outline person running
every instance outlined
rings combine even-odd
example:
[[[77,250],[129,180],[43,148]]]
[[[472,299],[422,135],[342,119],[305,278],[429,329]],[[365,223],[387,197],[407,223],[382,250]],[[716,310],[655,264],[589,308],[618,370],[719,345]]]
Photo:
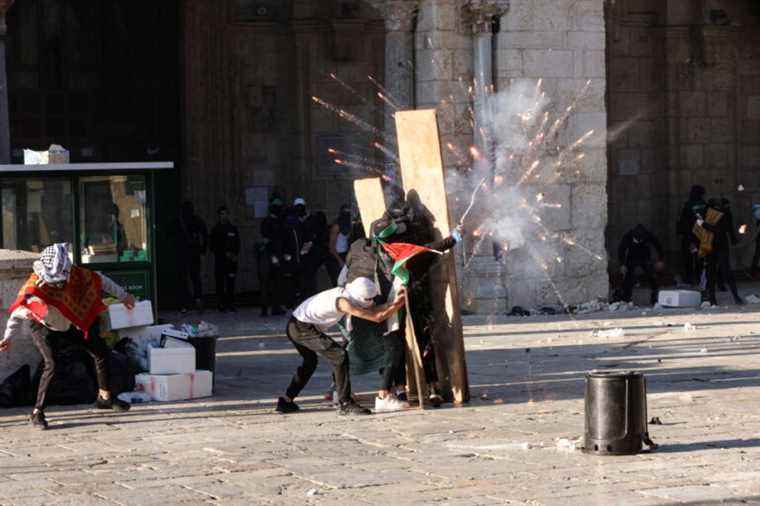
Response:
[[[306,300],[295,309],[286,329],[287,336],[303,359],[303,363],[297,370],[286,390],[285,396],[278,399],[276,410],[281,413],[291,413],[300,410],[294,400],[306,385],[317,367],[318,355],[332,363],[338,398],[338,413],[342,415],[365,415],[371,412],[354,401],[351,394],[348,355],[345,349],[324,333],[347,315],[375,322],[385,321],[405,305],[405,291],[401,290],[392,302],[373,307],[375,297],[380,293],[377,285],[369,278],[361,277],[347,284],[345,288],[337,287],[319,293]]]
[[[0,344],[0,352],[9,351],[12,341],[22,333],[24,320],[31,320],[31,331],[33,342],[43,359],[44,364],[34,409],[30,419],[33,426],[43,430],[49,427],[44,413],[47,392],[55,373],[55,362],[49,338],[58,338],[76,342],[85,348],[94,360],[99,391],[95,408],[126,412],[130,405],[112,396],[109,387],[109,348],[99,334],[98,316],[106,307],[101,300],[103,291],[121,300],[128,309],[134,308],[135,298],[109,278],[99,273],[72,265],[66,243],[58,243],[44,249],[40,257],[33,265],[33,272],[21,289],[17,298],[10,308],[11,315],[7,323],[5,334]]]

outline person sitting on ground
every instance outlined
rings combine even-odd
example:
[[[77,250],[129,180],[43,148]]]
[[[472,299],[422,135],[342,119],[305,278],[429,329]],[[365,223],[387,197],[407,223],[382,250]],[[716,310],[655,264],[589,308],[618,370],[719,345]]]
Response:
[[[651,287],[650,303],[654,304],[657,300],[658,289],[656,272],[663,270],[663,252],[661,244],[655,236],[642,225],[639,224],[624,235],[618,249],[618,258],[620,265],[620,272],[624,276],[623,285],[623,294],[622,299],[627,302],[631,301],[633,288],[635,284],[637,269],[641,270],[647,278]],[[651,254],[651,247],[656,250],[656,260],[652,263]]]
[[[377,285],[370,278],[362,277],[347,284],[345,288],[337,287],[319,293],[306,300],[295,309],[286,329],[287,336],[303,359],[302,365],[298,368],[287,389],[285,396],[278,399],[276,410],[281,413],[290,413],[300,410],[294,400],[306,385],[317,367],[318,356],[322,356],[332,364],[339,404],[338,411],[340,415],[365,415],[371,412],[354,401],[351,394],[348,357],[346,350],[324,333],[335,325],[346,315],[375,322],[381,322],[387,320],[405,304],[405,293],[402,289],[391,303],[373,307],[375,298],[379,292]]]
[[[43,430],[49,428],[44,413],[47,391],[55,373],[55,363],[49,339],[55,337],[73,341],[83,346],[94,359],[99,392],[95,408],[125,411],[131,408],[129,404],[112,397],[109,386],[109,348],[99,334],[98,315],[107,308],[102,301],[102,290],[119,299],[130,310],[135,307],[135,298],[109,278],[99,273],[72,265],[66,243],[58,243],[44,249],[39,260],[33,263],[33,273],[22,287],[16,300],[10,307],[11,316],[8,321],[4,337],[0,343],[0,351],[8,351],[14,338],[23,332],[23,320],[31,320],[31,331],[33,342],[43,359],[44,365],[31,422],[34,427]]]

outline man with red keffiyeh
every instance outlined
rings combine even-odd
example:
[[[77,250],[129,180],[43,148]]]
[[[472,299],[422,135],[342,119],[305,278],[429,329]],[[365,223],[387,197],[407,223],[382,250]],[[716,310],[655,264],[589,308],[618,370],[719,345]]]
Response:
[[[31,416],[31,422],[34,427],[45,430],[48,426],[44,413],[47,391],[55,372],[53,352],[47,338],[54,336],[78,342],[93,357],[99,389],[96,405],[97,409],[111,409],[115,411],[125,411],[129,409],[129,404],[112,397],[108,385],[108,371],[109,349],[99,334],[98,315],[107,308],[102,301],[103,291],[121,300],[129,310],[135,305],[135,298],[109,278],[99,273],[72,265],[66,244],[58,243],[44,249],[39,260],[33,263],[33,272],[21,289],[16,300],[9,309],[11,313],[4,336],[0,343],[0,352],[9,350],[13,339],[21,333],[24,320],[30,320],[33,342],[43,358],[44,364],[34,409]]]

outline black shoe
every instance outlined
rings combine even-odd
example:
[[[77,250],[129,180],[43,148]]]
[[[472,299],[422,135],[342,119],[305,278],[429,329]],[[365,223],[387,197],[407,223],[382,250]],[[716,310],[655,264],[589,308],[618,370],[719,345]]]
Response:
[[[96,409],[108,409],[112,410],[116,412],[125,412],[129,410],[131,405],[117,398],[103,399],[99,397],[96,401]]]
[[[265,308],[262,308],[260,313],[260,317],[264,318],[269,316],[269,313],[268,308],[264,307]]]
[[[42,410],[34,411],[30,417],[30,421],[33,427],[40,430],[44,430],[48,429],[48,423]]]
[[[352,400],[345,403],[340,403],[338,410],[338,414],[343,416],[358,415],[370,415],[371,411],[368,409],[363,407],[354,401]]]
[[[298,405],[294,402],[287,399],[283,397],[279,397],[277,404],[276,411],[284,414],[298,412],[300,409]]]
[[[429,397],[429,401],[432,406],[436,408],[440,407],[443,403],[443,399],[439,394],[435,393],[431,393]]]
[[[272,310],[272,313],[270,313],[274,316],[278,316],[286,314],[286,312],[283,308],[279,306],[275,306]]]

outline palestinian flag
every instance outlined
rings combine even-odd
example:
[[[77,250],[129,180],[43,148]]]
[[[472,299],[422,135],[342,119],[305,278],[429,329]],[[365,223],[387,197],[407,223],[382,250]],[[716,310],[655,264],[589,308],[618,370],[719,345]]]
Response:
[[[433,253],[442,256],[441,252],[422,246],[406,243],[397,242],[391,243],[380,242],[383,248],[394,261],[394,265],[391,270],[392,274],[400,279],[404,285],[408,285],[410,277],[409,271],[406,267],[407,262],[418,255],[426,253]]]

